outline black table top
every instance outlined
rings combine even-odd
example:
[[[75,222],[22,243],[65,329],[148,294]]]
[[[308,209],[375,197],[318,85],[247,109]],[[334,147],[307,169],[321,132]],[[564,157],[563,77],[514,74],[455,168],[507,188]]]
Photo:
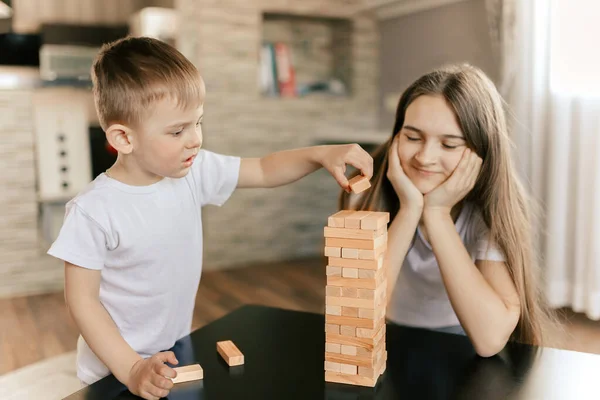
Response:
[[[419,329],[388,325],[386,343],[388,354],[387,369],[375,388],[324,382],[324,358],[325,346],[324,315],[257,306],[245,306],[179,340],[174,349],[181,366],[198,362],[204,369],[204,380],[175,385],[168,398],[172,400],[207,399],[337,399],[341,400],[384,399],[475,399],[479,400],[510,399],[536,400],[573,399],[600,399],[600,355],[537,347],[510,343],[499,355],[489,358],[478,357],[467,337]],[[138,399],[111,375],[69,396],[68,400]],[[216,341],[232,340],[245,355],[245,365],[229,368],[216,351]]]

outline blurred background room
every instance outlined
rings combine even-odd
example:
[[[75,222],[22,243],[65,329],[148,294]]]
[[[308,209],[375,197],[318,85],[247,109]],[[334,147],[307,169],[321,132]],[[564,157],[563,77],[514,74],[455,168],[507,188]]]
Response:
[[[600,69],[596,39],[600,37],[600,4],[593,0],[41,0],[0,0],[0,285],[0,399],[59,399],[80,388],[75,369],[76,328],[66,310],[63,297],[63,264],[45,253],[61,228],[66,202],[115,161],[116,154],[106,141],[94,111],[89,70],[99,46],[127,35],[156,37],[174,45],[198,67],[207,85],[204,125],[204,148],[221,153],[253,157],[288,148],[335,143],[358,143],[370,152],[390,137],[399,95],[414,79],[436,67],[453,62],[467,62],[479,67],[494,80],[511,110],[511,128],[517,164],[529,192],[540,201],[544,217],[537,226],[546,294],[564,322],[566,349],[600,354],[600,237]],[[205,246],[203,274],[196,302],[194,330],[247,303],[324,313],[325,263],[323,256],[323,226],[337,207],[339,186],[323,169],[294,184],[274,190],[238,190],[224,206],[204,209]]]

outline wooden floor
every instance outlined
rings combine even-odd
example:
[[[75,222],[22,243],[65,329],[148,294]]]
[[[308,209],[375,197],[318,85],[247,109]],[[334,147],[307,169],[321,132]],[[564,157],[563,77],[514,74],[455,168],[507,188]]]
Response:
[[[311,259],[257,266],[225,271],[207,272],[203,274],[196,301],[196,306],[193,319],[193,330],[221,317],[244,304],[258,304],[319,313],[324,312],[325,284],[325,264],[323,259]],[[0,300],[0,375],[38,361],[70,351],[75,350],[78,331],[67,314],[62,293]],[[566,331],[570,338],[567,343],[569,349],[600,354],[600,323],[591,321],[579,314],[567,312]]]

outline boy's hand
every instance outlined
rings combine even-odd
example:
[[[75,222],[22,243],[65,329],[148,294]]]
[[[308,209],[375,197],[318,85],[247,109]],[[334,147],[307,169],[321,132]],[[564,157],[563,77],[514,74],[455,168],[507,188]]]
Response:
[[[346,192],[350,191],[348,180],[345,175],[346,169],[346,164],[349,164],[361,171],[362,175],[366,177],[370,180],[373,173],[373,158],[364,149],[357,144],[348,144],[344,145],[333,145],[325,146],[319,161],[322,166],[329,171],[339,184]]]
[[[463,153],[462,157],[458,165],[451,175],[441,184],[433,190],[424,196],[426,210],[437,210],[449,214],[453,206],[463,199],[473,188],[477,180],[482,164],[482,159],[474,152],[467,148]]]
[[[164,364],[166,361],[174,365],[179,364],[175,356],[171,351],[158,353],[149,358],[140,360],[134,364],[129,373],[128,388],[130,392],[143,398],[149,400],[156,400],[168,396],[170,390],[174,384],[170,378],[175,378],[177,374],[174,369]]]

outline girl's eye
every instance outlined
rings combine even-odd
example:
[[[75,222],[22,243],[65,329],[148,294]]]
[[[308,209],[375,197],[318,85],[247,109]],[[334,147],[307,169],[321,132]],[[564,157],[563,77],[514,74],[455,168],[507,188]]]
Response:
[[[407,135],[406,138],[410,141],[417,141],[421,139],[417,137],[412,137]]]
[[[449,149],[455,149],[459,146],[455,145],[454,146],[452,145],[451,145],[443,144],[443,147]]]
[[[199,120],[196,124],[197,127],[201,125],[202,125],[203,121],[204,120]]]

